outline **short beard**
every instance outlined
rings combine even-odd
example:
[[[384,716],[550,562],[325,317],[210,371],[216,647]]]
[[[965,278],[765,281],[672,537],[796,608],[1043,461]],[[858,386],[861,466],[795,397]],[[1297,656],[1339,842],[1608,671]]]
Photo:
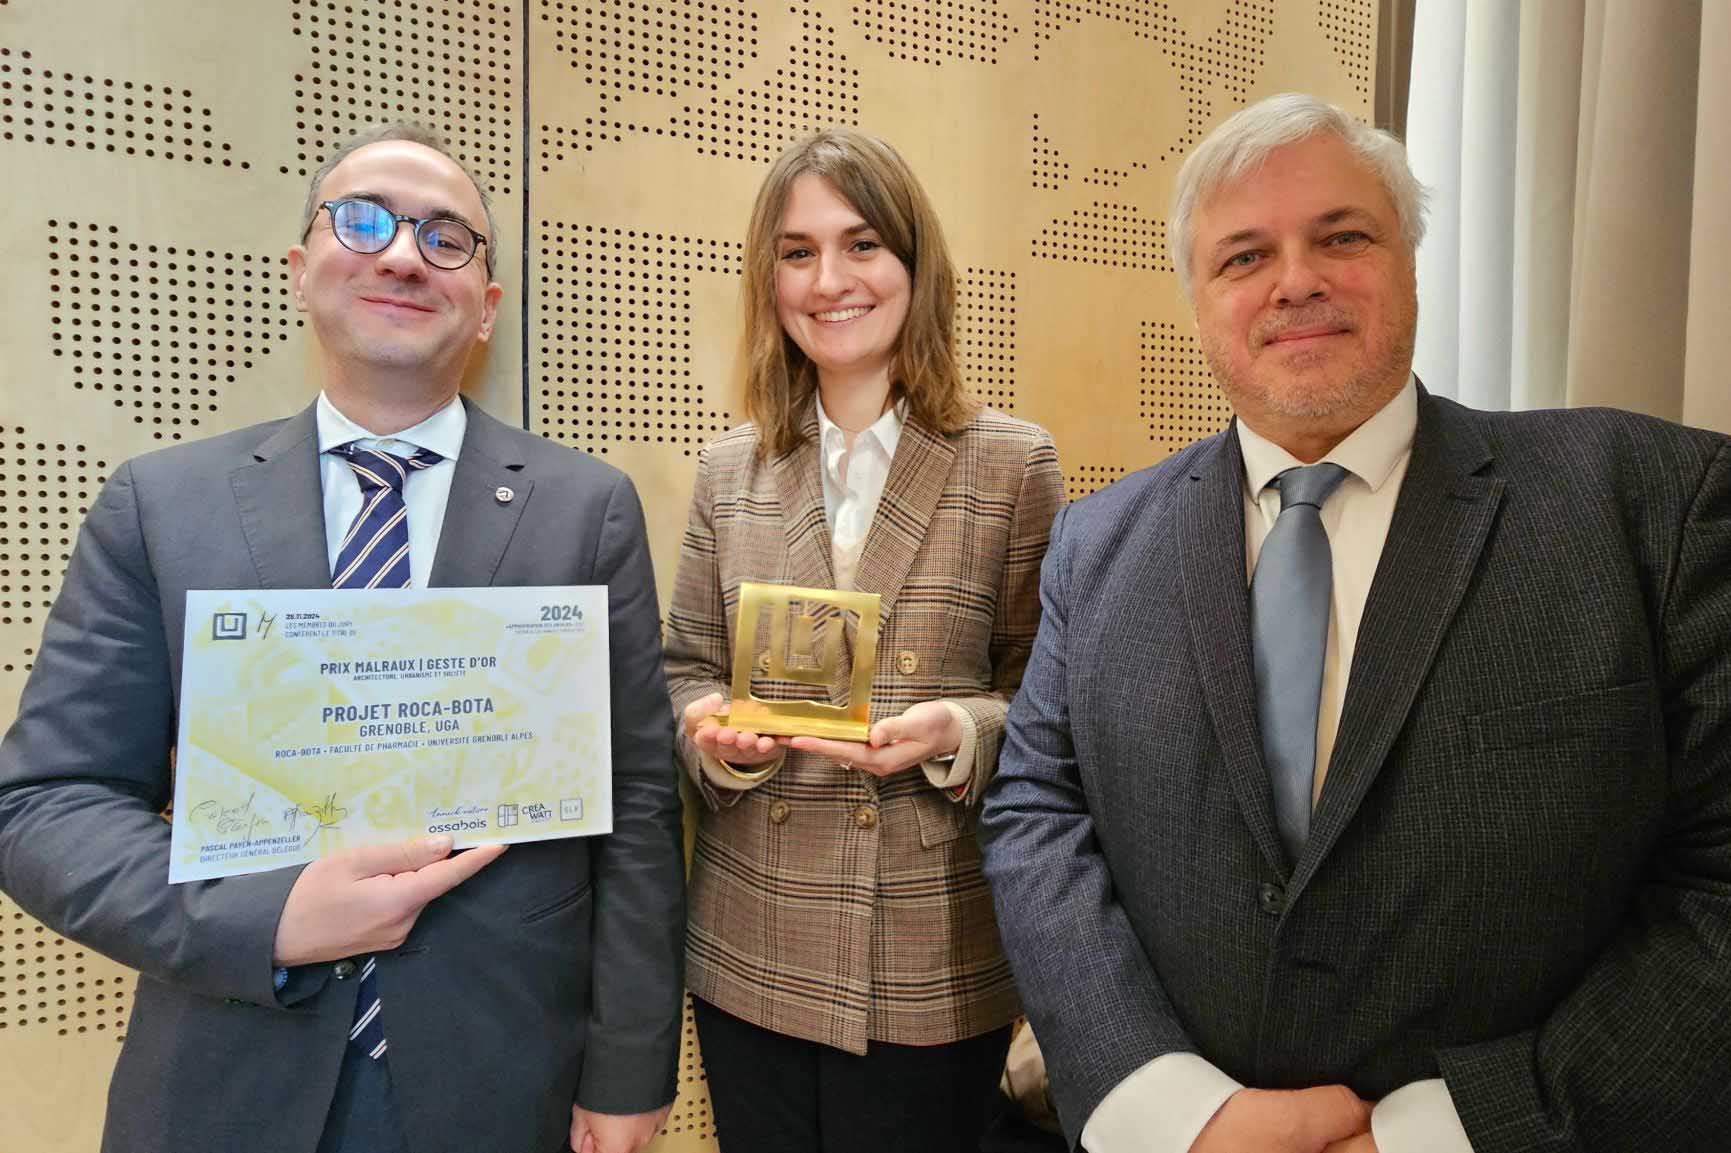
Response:
[[[1261,391],[1251,380],[1234,379],[1227,370],[1229,360],[1222,345],[1201,333],[1200,345],[1216,381],[1229,398],[1251,394],[1267,412],[1288,419],[1317,420],[1351,412],[1366,420],[1393,396],[1405,382],[1412,362],[1416,324],[1416,303],[1387,319],[1384,355],[1362,365],[1359,370],[1340,383],[1325,382],[1321,387],[1292,394],[1278,390]],[[1326,313],[1309,313],[1290,320],[1280,328],[1295,328],[1318,323],[1337,323],[1345,318],[1329,309]],[[1277,330],[1253,332],[1253,339],[1265,340]]]

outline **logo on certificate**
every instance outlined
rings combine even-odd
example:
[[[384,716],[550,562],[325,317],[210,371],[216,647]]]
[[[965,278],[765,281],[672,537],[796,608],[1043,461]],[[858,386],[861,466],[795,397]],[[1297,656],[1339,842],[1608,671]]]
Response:
[[[582,821],[584,807],[582,798],[565,798],[560,801],[560,820],[565,821]]]
[[[516,826],[519,822],[519,807],[514,804],[500,804],[497,811],[497,823],[501,828]]]
[[[212,617],[212,640],[246,640],[248,618],[246,612],[215,612]]]

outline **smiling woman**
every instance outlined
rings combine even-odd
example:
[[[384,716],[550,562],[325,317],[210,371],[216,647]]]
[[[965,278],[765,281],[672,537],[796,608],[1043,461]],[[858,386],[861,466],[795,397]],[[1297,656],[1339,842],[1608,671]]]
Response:
[[[703,450],[665,638],[669,686],[681,725],[680,756],[706,802],[693,857],[687,976],[723,1152],[977,1149],[993,1101],[1018,1000],[999,942],[972,832],[976,803],[995,766],[1007,701],[1019,685],[1038,621],[1038,569],[1063,489],[1055,451],[1045,430],[983,407],[965,391],[954,351],[955,278],[936,217],[906,163],[884,141],[839,128],[791,144],[760,188],[746,243],[747,423]],[[878,593],[883,607],[867,742],[770,737],[717,724],[735,646],[757,647],[728,613],[743,580]],[[829,704],[847,703],[851,668],[814,689]]]

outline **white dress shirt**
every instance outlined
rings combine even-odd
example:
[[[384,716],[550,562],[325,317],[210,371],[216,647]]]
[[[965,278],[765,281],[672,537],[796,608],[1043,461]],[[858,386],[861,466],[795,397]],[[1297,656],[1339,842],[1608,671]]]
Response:
[[[315,408],[328,556],[333,574],[342,541],[363,504],[360,483],[347,460],[331,450],[352,443],[407,458],[420,448],[440,454],[442,461],[410,475],[403,491],[407,510],[412,588],[426,588],[439,542],[455,466],[466,431],[467,413],[458,397],[420,423],[388,437],[379,437],[342,414],[321,390]]]
[[[1331,547],[1333,584],[1318,717],[1313,802],[1320,797],[1344,702],[1359,626],[1409,460],[1417,425],[1417,386],[1411,378],[1392,400],[1321,459],[1342,466],[1349,473],[1324,503],[1319,513]],[[1196,1053],[1171,1053],[1153,1059],[1119,1083],[1099,1104],[1085,1126],[1081,1140],[1092,1153],[1184,1153],[1225,1101],[1242,1086]],[[1417,1081],[1390,1094],[1373,1108],[1371,1129],[1381,1153],[1472,1153],[1443,1079]],[[1240,421],[1235,424],[1245,469],[1244,494],[1246,572],[1253,575],[1259,552],[1280,511],[1280,493],[1266,485],[1282,471],[1305,464]]]
[[[890,407],[870,426],[856,434],[850,449],[845,431],[828,417],[819,395],[815,399],[820,431],[820,462],[827,520],[830,526],[834,574],[837,589],[852,590],[858,563],[899,443],[905,415],[905,400]]]

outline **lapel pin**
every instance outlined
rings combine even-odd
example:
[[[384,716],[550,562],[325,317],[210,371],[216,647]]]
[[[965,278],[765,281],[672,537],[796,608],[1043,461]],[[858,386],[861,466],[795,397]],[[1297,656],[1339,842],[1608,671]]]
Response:
[[[495,497],[498,503],[503,504],[509,504],[514,498],[514,490],[507,486],[500,486],[495,491]]]

